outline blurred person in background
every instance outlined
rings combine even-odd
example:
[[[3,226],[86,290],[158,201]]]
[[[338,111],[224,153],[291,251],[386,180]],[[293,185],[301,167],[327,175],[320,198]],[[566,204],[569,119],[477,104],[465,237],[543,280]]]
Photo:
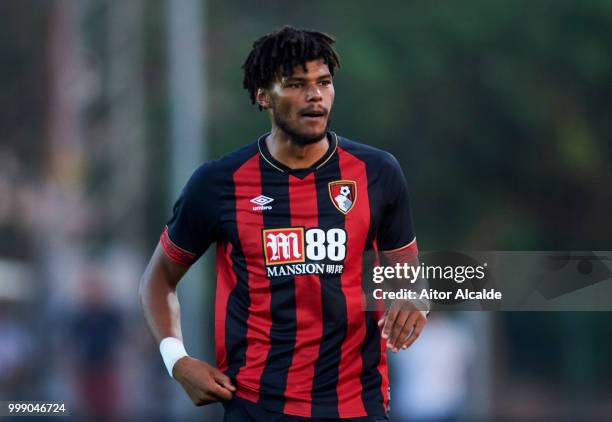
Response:
[[[13,399],[29,400],[35,387],[32,381],[37,361],[34,356],[38,345],[32,335],[32,319],[27,311],[30,299],[30,269],[29,260],[32,253],[31,234],[28,227],[23,197],[28,190],[26,185],[23,164],[12,150],[0,147],[0,324],[0,400]]]
[[[9,150],[0,147],[0,240],[0,258],[24,262],[31,258],[32,251],[31,234],[29,225],[27,208],[24,199],[31,189],[27,182],[23,165],[19,158]]]
[[[436,313],[429,317],[428,328],[422,335],[419,341],[407,353],[391,356],[390,363],[394,370],[393,387],[391,394],[391,406],[394,416],[393,420],[399,422],[452,422],[459,421],[464,413],[467,402],[469,387],[469,369],[474,364],[476,350],[475,336],[467,322],[458,315]]]
[[[34,368],[35,356],[34,357],[35,344],[28,328],[21,318],[17,318],[19,304],[0,298],[0,400],[30,400],[32,392],[32,372]]]
[[[226,411],[225,421],[270,421],[327,420],[380,421],[387,420],[387,378],[386,346],[394,352],[407,348],[415,341],[426,322],[425,313],[403,303],[383,316],[383,311],[365,312],[362,298],[362,256],[365,250],[382,250],[390,261],[414,262],[418,253],[405,178],[396,159],[391,154],[338,136],[327,128],[334,97],[333,75],[340,63],[331,37],[326,34],[286,27],[257,39],[245,63],[243,84],[252,102],[269,115],[272,130],[243,148],[198,168],[183,190],[141,281],[141,301],[149,324],[170,375],[180,382],[196,406],[222,400]],[[187,270],[213,242],[217,242],[217,294],[215,316],[215,339],[217,367],[188,356],[183,345],[176,286]]]
[[[83,276],[82,293],[81,301],[74,313],[70,318],[70,343],[75,354],[72,358],[72,364],[76,372],[76,395],[82,408],[83,416],[93,420],[108,421],[117,419],[121,411],[121,390],[119,362],[119,346],[122,342],[122,319],[118,307],[113,304],[112,299],[107,293],[104,273],[100,270],[95,268],[87,271]]]

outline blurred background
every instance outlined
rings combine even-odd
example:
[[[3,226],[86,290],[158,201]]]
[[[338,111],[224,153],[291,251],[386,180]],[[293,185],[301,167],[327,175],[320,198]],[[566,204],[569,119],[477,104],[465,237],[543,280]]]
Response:
[[[284,1],[4,0],[0,10],[0,400],[54,400],[66,402],[73,415],[95,420],[158,420],[221,419],[219,405],[195,409],[178,385],[169,379],[154,342],[146,330],[137,299],[138,282],[183,183],[199,163],[238,148],[268,130],[268,118],[251,105],[242,86],[241,66],[254,39],[285,24],[316,29],[335,35],[343,67],[335,77],[336,97],[331,128],[344,136],[392,151],[400,161],[409,181],[419,245],[421,250],[612,250],[612,2],[605,0],[577,1],[488,0],[421,2]],[[612,318],[606,312],[466,312],[435,314],[415,347],[391,359],[393,421],[511,420],[612,420]],[[213,270],[210,251],[181,284],[184,332],[189,353],[212,360]]]

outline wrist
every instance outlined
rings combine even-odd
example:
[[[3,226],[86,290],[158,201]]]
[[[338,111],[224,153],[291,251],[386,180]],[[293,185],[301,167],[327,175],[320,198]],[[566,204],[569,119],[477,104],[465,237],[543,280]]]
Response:
[[[166,337],[160,342],[159,347],[160,352],[165,365],[170,377],[174,378],[173,373],[173,369],[177,361],[183,357],[188,356],[182,341],[174,337]]]

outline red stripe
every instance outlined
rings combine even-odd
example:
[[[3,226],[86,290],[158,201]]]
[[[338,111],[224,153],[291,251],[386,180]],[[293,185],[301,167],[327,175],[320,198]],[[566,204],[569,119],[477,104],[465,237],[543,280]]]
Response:
[[[168,232],[168,227],[166,226],[160,237],[160,241],[163,249],[167,257],[176,263],[182,265],[186,266],[190,266],[193,262],[195,258],[195,254],[191,252],[185,250],[176,245],[170,238]]]
[[[295,291],[297,327],[295,349],[292,362],[288,372],[285,394],[286,398],[284,412],[290,414],[310,416],[312,404],[311,390],[313,382],[316,358],[319,354],[320,340],[323,332],[322,321],[322,306],[320,276],[315,275],[295,276]],[[314,172],[302,179],[289,175],[289,189],[291,220],[291,226],[303,226],[307,229],[318,225],[317,208],[317,195]]]
[[[342,179],[355,181],[357,190],[356,201],[345,217],[345,230],[347,234],[347,238],[345,263],[350,262],[350,267],[345,267],[341,279],[341,288],[346,299],[347,335],[342,345],[337,388],[339,417],[344,418],[365,415],[366,413],[362,398],[362,386],[360,380],[362,369],[361,349],[365,335],[365,300],[361,282],[362,258],[370,222],[370,214],[368,192],[368,183],[365,163],[346,151],[338,147],[339,165]]]
[[[225,372],[228,368],[225,338],[226,316],[227,305],[229,297],[237,282],[237,278],[232,269],[231,253],[232,249],[232,245],[229,241],[228,243],[218,242],[217,247],[216,259],[217,277],[217,282],[215,306],[215,344],[216,360],[218,369]]]
[[[389,398],[389,390],[388,392],[389,384],[387,358],[386,349],[387,351],[386,340],[381,337],[380,344],[380,360],[378,366],[378,370],[381,376],[381,391],[385,410],[388,410]],[[383,314],[381,313],[377,318],[377,320],[381,318]]]
[[[260,381],[270,346],[270,330],[271,326],[269,281],[266,276],[263,264],[264,260],[261,242],[261,231],[263,227],[263,216],[261,211],[253,211],[254,204],[249,201],[262,194],[259,154],[255,155],[241,166],[233,175],[236,200],[236,218],[239,238],[247,269],[250,303],[247,322],[247,335],[246,360],[244,365],[236,375],[237,385],[237,395],[251,401],[257,401],[259,397]]]
[[[387,364],[386,347],[386,340],[380,336],[380,359],[377,368],[381,378],[381,392],[385,409],[386,411],[388,408],[389,395],[388,390],[389,383],[388,376]],[[374,316],[377,323],[383,316],[385,311],[382,301],[376,301],[376,311],[374,311]],[[380,261],[378,253],[378,247],[376,238],[373,243],[376,259],[375,265],[380,265]],[[378,330],[381,330],[380,326]]]

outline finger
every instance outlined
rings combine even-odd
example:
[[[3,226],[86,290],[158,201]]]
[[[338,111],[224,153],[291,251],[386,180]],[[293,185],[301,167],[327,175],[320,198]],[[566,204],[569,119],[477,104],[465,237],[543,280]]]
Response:
[[[418,319],[414,327],[414,329],[408,338],[402,345],[402,349],[406,349],[412,345],[417,339],[419,337],[422,330],[426,322],[422,319]]]
[[[389,310],[387,310],[383,312],[380,318],[377,323],[379,328],[382,330],[383,327],[389,315]]]
[[[209,394],[204,393],[200,392],[200,393],[195,396],[196,397],[191,397],[191,398],[193,402],[196,406],[201,406],[213,403],[219,401],[219,399]]]
[[[218,371],[218,370],[214,372],[213,377],[217,383],[229,390],[233,392],[237,390],[235,387],[232,383],[230,378],[226,375],[220,371]]]
[[[392,328],[391,333],[388,340],[388,345],[390,345],[392,349],[396,347],[396,343],[400,340],[400,333],[402,332],[405,325],[410,316],[410,312],[404,311],[399,312],[395,322]]]
[[[395,309],[391,309],[385,321],[382,331],[382,336],[384,339],[388,339],[392,328],[399,313],[399,310]]]
[[[418,317],[418,313],[413,311],[407,319],[395,341],[393,344],[394,348],[399,350],[405,342],[413,330],[416,323]]]
[[[215,401],[222,400],[230,400],[232,396],[232,392],[217,382],[213,375],[213,373],[209,373],[206,377],[193,384],[193,389],[197,392],[198,398],[205,394],[210,395]]]
[[[232,396],[232,391],[215,382],[209,387],[209,389],[208,393],[214,396],[219,399],[226,400],[231,400]]]

